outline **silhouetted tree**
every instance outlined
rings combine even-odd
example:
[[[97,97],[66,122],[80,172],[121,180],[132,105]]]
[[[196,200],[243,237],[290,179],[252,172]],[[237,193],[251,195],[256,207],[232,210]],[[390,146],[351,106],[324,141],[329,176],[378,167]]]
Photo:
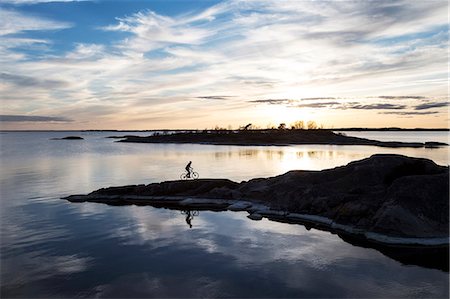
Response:
[[[304,122],[302,121],[297,121],[295,122],[290,126],[294,129],[304,129],[305,127]]]
[[[285,130],[286,128],[286,124],[284,123],[280,123],[278,127],[279,130]]]
[[[250,123],[245,126],[241,127],[240,126],[240,130],[246,130],[251,129],[249,128],[253,125]]]
[[[307,125],[308,130],[313,130],[318,128],[316,122],[314,121],[309,121],[308,120]]]

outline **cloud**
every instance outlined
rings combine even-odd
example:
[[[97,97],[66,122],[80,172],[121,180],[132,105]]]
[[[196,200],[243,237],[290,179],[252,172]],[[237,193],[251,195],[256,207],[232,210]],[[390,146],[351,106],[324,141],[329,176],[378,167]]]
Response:
[[[361,104],[360,102],[348,101],[353,99],[349,98],[323,97],[322,98],[319,97],[315,98],[303,98],[299,100],[289,99],[277,99],[255,100],[249,102],[255,103],[259,103],[275,105],[284,105],[288,107],[307,108],[328,108],[339,109],[374,110],[399,110],[407,108],[407,106],[402,104],[381,103]],[[335,99],[335,101],[321,102],[319,101],[326,99]],[[320,102],[308,103],[300,103],[303,101],[318,101]],[[336,101],[336,99],[340,99],[342,101]]]
[[[80,2],[93,1],[91,0],[2,0],[3,3],[6,4],[22,5],[31,4],[45,3],[56,2]]]
[[[407,108],[407,105],[402,105],[385,103],[363,104],[358,103],[354,102],[347,103],[343,102],[331,101],[333,102],[321,102],[304,104],[300,104],[292,107],[305,108],[326,108],[341,109],[343,110],[347,109],[364,110],[401,110]]]
[[[298,102],[307,101],[311,101],[330,100],[334,100],[338,98],[332,97],[305,97],[307,98],[293,99],[270,99],[252,100],[248,102],[257,103],[263,103],[279,105],[280,104],[292,104]]]
[[[0,36],[10,34],[14,34],[22,32],[26,30],[36,31],[39,30],[57,30],[64,29],[72,27],[71,23],[51,20],[26,14],[13,10],[6,9],[2,8],[0,11]]]
[[[434,108],[439,108],[449,106],[450,102],[430,102],[426,103],[409,105],[405,104],[399,104],[398,101],[405,101],[414,103],[418,100],[423,100],[428,98],[424,96],[369,96],[364,98],[367,99],[395,100],[397,103],[376,103],[364,104],[359,101],[355,101],[353,98],[337,97],[322,97],[312,98],[290,99],[274,99],[252,100],[248,102],[255,103],[275,105],[282,105],[287,107],[306,108],[326,108],[342,110],[352,109],[357,110],[404,110],[412,107],[415,110],[422,110]],[[403,111],[401,112],[381,112],[377,114],[419,115],[435,114],[439,112],[411,112]],[[302,103],[302,101],[309,101],[311,100],[320,102],[308,103]],[[334,99],[335,101],[322,102],[327,99]],[[434,99],[437,100],[444,98],[442,97],[438,97]]]
[[[199,96],[196,98],[211,100],[226,100],[230,98],[232,98],[235,96]]]
[[[295,106],[295,107],[302,108],[330,108],[331,106],[340,105],[338,106],[342,105],[342,103],[334,101],[335,102],[320,102],[316,103],[300,104]]]
[[[450,103],[448,102],[432,102],[428,103],[420,104],[414,107],[415,110],[424,110],[433,108],[437,108],[449,106]]]
[[[379,114],[387,114],[404,115],[426,115],[437,114],[440,112],[434,111],[419,112],[415,111],[398,111],[392,112],[388,111],[390,112],[379,112]]]
[[[252,100],[248,102],[255,103],[260,103],[267,104],[280,105],[280,104],[284,105],[289,104],[294,102],[296,100],[286,99],[264,99],[260,100]]]
[[[421,96],[377,96],[376,98],[393,100],[398,99],[402,99],[400,100],[407,99],[414,99],[421,100],[419,99],[424,99],[427,97]]]
[[[0,79],[13,84],[16,86],[23,88],[35,88],[40,87],[50,89],[54,88],[58,88],[68,86],[69,83],[64,81],[58,80],[53,80],[36,78],[27,76],[17,75],[5,73],[0,73]]]
[[[42,31],[50,31],[66,29],[73,26],[71,23],[52,20],[46,18],[24,13],[16,10],[7,9],[0,6],[0,65],[2,65],[2,71],[6,71],[16,69],[19,63],[27,58],[29,52],[33,51],[42,52],[47,52],[53,43],[49,40],[37,37],[29,37],[33,32]]]
[[[377,103],[373,104],[366,104],[364,105],[360,104],[354,105],[344,106],[344,109],[353,109],[372,110],[398,110],[405,109],[406,105],[391,104],[385,103]]]
[[[337,98],[333,97],[311,97],[309,98],[303,98],[300,100],[305,101],[309,101],[324,100],[333,100]]]
[[[19,115],[0,115],[0,122],[70,122],[74,121],[70,119],[65,117],[42,116]]]
[[[152,11],[142,11],[130,16],[121,18],[117,18],[118,23],[100,28],[106,31],[119,31],[132,33],[133,37],[122,41],[117,46],[125,51],[146,52],[167,45],[194,45],[203,43],[207,37],[211,37],[214,33],[209,30],[196,26],[189,25],[193,20],[177,19],[160,15]]]

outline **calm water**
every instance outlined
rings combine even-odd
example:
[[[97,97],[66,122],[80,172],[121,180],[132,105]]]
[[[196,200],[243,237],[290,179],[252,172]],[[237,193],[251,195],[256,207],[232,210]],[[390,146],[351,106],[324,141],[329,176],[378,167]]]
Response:
[[[192,221],[193,227],[189,228],[181,211],[132,206],[116,207],[91,203],[74,204],[58,199],[63,196],[84,193],[106,186],[146,183],[177,179],[189,159],[202,177],[227,178],[238,181],[281,174],[292,169],[323,169],[345,164],[377,153],[396,153],[429,158],[442,165],[449,164],[448,149],[392,149],[356,146],[313,146],[257,147],[158,144],[124,144],[103,137],[118,134],[103,132],[61,132],[11,133],[0,133],[1,149],[1,297],[281,297],[448,297],[448,273],[438,270],[402,264],[372,249],[353,246],[330,233],[304,227],[267,221],[252,221],[246,218],[247,213],[219,212],[200,212]],[[77,141],[48,139],[69,135],[83,136],[85,140]],[[448,133],[440,133],[433,141],[445,141]],[[416,134],[417,142],[429,137],[422,132]],[[386,131],[382,138],[394,138]]]
[[[445,143],[450,144],[450,136],[448,132],[434,131],[423,132],[405,131],[393,131],[389,132],[375,131],[340,131],[347,135],[352,136],[371,139],[383,141],[390,141],[413,142],[426,142],[430,141],[441,142]]]

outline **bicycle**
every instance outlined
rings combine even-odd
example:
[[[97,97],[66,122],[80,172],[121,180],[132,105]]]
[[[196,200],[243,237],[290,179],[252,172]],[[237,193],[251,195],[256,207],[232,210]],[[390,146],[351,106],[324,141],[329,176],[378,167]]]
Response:
[[[190,217],[197,216],[199,215],[199,211],[197,210],[183,210],[181,211],[180,211],[182,215],[185,215]]]
[[[191,174],[188,178],[188,173],[187,171],[183,173],[180,176],[181,180],[196,179],[198,179],[199,175],[197,172],[193,171],[191,171]]]

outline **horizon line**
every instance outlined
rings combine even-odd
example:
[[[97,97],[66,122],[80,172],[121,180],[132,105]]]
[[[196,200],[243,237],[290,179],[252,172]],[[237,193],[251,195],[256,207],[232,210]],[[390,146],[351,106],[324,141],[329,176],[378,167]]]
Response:
[[[29,130],[24,129],[14,130],[4,130],[0,129],[0,132],[144,132],[167,131],[232,131],[239,131],[239,129],[213,129],[215,128],[207,129],[171,129],[165,128],[167,129],[79,129],[61,130],[57,129],[53,130],[49,129],[47,130],[43,129]],[[359,131],[357,130],[366,131],[450,131],[450,128],[411,128],[389,127],[379,127],[375,128],[369,127],[349,127],[347,128],[325,128],[311,129],[314,130],[322,130],[341,131],[350,130]],[[263,129],[251,129],[248,131],[279,130],[276,128],[265,128]],[[309,129],[294,129],[297,130],[303,130],[307,131]],[[288,128],[285,130],[293,130]]]

